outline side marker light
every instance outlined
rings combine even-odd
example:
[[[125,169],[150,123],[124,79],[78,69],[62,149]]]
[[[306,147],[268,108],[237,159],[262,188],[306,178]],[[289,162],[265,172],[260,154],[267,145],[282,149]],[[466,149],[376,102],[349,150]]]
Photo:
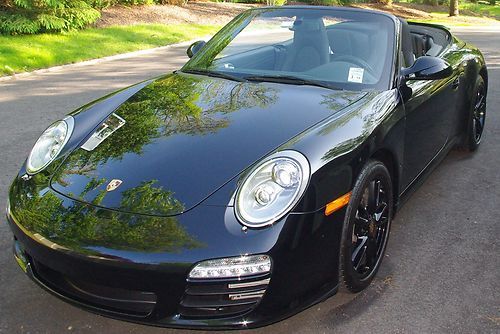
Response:
[[[325,211],[325,215],[328,216],[342,208],[348,204],[351,196],[352,192],[350,192],[332,201],[326,205]]]

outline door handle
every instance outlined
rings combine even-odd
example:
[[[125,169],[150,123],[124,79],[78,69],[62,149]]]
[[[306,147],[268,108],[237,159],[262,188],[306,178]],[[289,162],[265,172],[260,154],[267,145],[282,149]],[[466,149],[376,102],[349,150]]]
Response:
[[[455,90],[459,87],[460,83],[460,76],[459,76],[452,82],[451,86],[453,90]]]

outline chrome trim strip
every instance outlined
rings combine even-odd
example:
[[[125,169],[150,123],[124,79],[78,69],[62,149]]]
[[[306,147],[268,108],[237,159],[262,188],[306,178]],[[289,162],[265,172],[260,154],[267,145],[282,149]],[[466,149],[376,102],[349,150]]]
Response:
[[[265,289],[259,291],[247,293],[231,294],[229,294],[229,299],[232,300],[240,300],[256,298],[261,298],[264,294],[266,291]]]
[[[270,280],[270,278],[267,278],[267,279],[256,281],[240,283],[236,283],[228,284],[228,288],[231,289],[244,288],[248,287],[252,287],[261,285],[265,285],[269,284]]]

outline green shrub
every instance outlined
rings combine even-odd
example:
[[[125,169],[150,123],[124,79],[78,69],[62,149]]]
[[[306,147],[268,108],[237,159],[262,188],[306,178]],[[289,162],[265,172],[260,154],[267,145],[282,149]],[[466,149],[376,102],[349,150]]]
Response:
[[[266,3],[269,6],[280,6],[284,5],[287,1],[288,0],[267,0]]]
[[[109,7],[115,5],[117,2],[117,0],[85,0],[91,7],[97,9],[101,9]]]
[[[43,32],[57,32],[66,31],[74,29],[80,29],[96,21],[100,16],[100,12],[92,7],[84,1],[79,0],[0,0],[0,33],[7,34],[33,34]]]

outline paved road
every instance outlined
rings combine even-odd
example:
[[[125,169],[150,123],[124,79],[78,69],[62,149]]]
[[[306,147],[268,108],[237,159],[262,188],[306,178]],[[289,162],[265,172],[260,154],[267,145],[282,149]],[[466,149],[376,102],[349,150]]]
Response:
[[[458,34],[465,39],[476,43],[485,53],[489,67],[490,79],[488,102],[488,118],[484,141],[479,151],[473,155],[453,151],[399,213],[393,227],[385,261],[374,284],[364,292],[354,296],[344,292],[285,321],[249,333],[352,333],[360,331],[377,333],[500,333],[500,250],[497,238],[500,234],[500,116],[497,112],[500,101],[500,32],[475,33],[469,30]],[[114,90],[177,67],[184,62],[183,48],[175,47],[139,57],[103,62],[98,65],[74,66],[59,71],[33,75],[16,80],[0,81],[0,207],[5,207],[7,187],[36,138],[51,121],[58,119],[74,108]],[[0,224],[0,333],[184,333],[188,332],[153,328],[117,321],[91,314],[69,305],[44,292],[21,273],[11,256],[11,236],[6,224]]]

